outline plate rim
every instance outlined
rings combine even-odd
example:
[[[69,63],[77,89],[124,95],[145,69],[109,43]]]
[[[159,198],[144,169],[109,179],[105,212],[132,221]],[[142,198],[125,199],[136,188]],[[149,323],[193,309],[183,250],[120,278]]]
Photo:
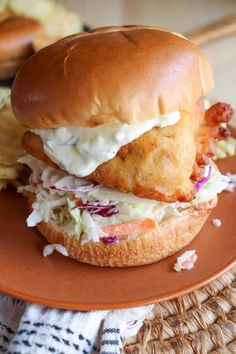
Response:
[[[106,305],[99,303],[95,303],[91,306],[87,304],[81,304],[73,302],[65,301],[56,301],[54,300],[27,294],[23,292],[15,291],[14,290],[0,285],[0,292],[5,294],[16,298],[20,300],[32,303],[42,305],[53,308],[57,308],[67,310],[89,311],[96,310],[110,310],[123,309],[133,307],[144,306],[161,302],[173,299],[184,295],[201,288],[208,284],[219,277],[230,269],[236,265],[236,255],[235,258],[230,261],[223,267],[214,273],[210,276],[206,277],[201,281],[191,284],[193,285],[186,286],[177,291],[168,294],[164,296],[160,296],[148,297],[144,299],[130,301],[130,302],[111,303]]]

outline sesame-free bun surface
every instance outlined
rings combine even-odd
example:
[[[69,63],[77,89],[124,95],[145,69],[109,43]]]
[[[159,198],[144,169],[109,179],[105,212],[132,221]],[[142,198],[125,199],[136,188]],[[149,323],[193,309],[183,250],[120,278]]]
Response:
[[[101,28],[88,33],[82,33],[65,38],[37,52],[23,65],[14,82],[12,92],[12,104],[15,115],[24,125],[33,128],[54,128],[62,126],[93,126],[101,124],[118,123],[132,123],[156,117],[162,114],[179,110],[191,111],[193,106],[199,98],[207,93],[213,87],[211,70],[207,59],[195,45],[181,36],[163,29],[141,26],[128,26],[124,27],[115,27]]]
[[[19,16],[10,16],[8,17],[3,17],[0,21],[0,79],[10,78],[14,76],[22,63],[33,53],[33,48],[32,43],[35,38],[42,32],[42,28],[39,22],[33,19],[23,17]]]
[[[213,200],[201,204],[198,208],[194,207],[188,209],[179,216],[170,218],[159,225],[155,230],[140,234],[132,240],[126,240],[114,245],[106,245],[102,242],[95,243],[91,242],[81,245],[80,240],[74,236],[69,235],[57,226],[55,222],[41,222],[36,226],[49,243],[58,243],[66,247],[70,257],[80,262],[101,266],[121,267],[130,266],[135,266],[153,263],[171,255],[188,245],[201,229],[217,202],[217,196]],[[30,207],[34,199],[33,195],[29,196]],[[129,235],[131,239],[133,235]]]

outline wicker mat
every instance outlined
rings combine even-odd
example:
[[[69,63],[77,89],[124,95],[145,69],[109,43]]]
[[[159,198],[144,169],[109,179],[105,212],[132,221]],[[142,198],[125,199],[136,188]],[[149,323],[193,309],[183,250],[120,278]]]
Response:
[[[208,285],[196,291],[194,291],[182,297],[156,304],[153,310],[144,323],[137,336],[125,339],[125,353],[133,354],[138,353],[153,353],[184,354],[197,353],[201,354],[210,353],[236,353],[236,266]]]

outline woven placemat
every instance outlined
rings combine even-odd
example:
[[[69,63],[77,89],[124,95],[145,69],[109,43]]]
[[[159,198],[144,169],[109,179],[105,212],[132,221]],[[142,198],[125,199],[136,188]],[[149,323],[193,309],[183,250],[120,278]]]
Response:
[[[124,351],[129,354],[148,353],[188,354],[193,353],[205,354],[206,353],[218,353],[222,354],[231,353],[236,353],[236,265],[223,275],[206,286],[181,297],[168,301],[156,304],[153,310],[148,316],[136,337],[130,337],[125,339]]]

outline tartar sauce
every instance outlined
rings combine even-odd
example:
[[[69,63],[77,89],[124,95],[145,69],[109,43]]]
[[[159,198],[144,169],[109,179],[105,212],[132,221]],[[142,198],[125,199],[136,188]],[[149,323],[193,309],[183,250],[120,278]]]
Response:
[[[33,132],[41,137],[45,153],[57,164],[64,170],[73,175],[80,177],[86,176],[93,172],[98,166],[114,157],[121,147],[129,143],[154,127],[164,127],[176,124],[180,118],[180,113],[177,111],[151,119],[133,124],[114,124],[102,125],[93,128],[83,127],[63,127],[52,129],[32,129]]]

